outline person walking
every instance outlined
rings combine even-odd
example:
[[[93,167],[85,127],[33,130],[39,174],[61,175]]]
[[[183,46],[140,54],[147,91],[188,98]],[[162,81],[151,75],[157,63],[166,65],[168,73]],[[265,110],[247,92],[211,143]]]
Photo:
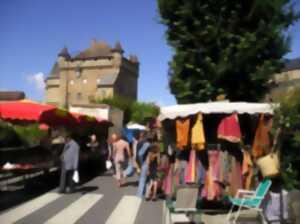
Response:
[[[126,152],[130,160],[131,158],[131,154],[129,144],[128,142],[118,136],[117,139],[118,140],[114,143],[113,144],[113,154],[115,165],[116,172],[116,176],[118,183],[118,187],[120,187],[125,183],[124,176],[124,169],[123,171],[125,164],[125,154]]]
[[[148,164],[146,161],[147,155],[152,141],[154,140],[149,137],[148,135],[144,141],[141,141],[142,145],[141,146],[139,150],[138,148],[138,157],[141,168],[138,187],[137,194],[138,197],[143,198],[144,196],[147,179],[148,169]]]
[[[60,183],[59,192],[62,193],[72,193],[74,190],[75,183],[73,179],[74,172],[78,170],[79,154],[80,146],[72,139],[71,135],[68,134],[65,139],[65,145],[63,151],[61,155],[61,172]]]
[[[111,162],[111,166],[112,165],[110,169],[112,170],[114,176],[116,172],[115,167],[113,155],[113,145],[117,140],[117,135],[116,133],[112,133],[110,137],[107,140],[108,153],[108,157],[107,160]]]

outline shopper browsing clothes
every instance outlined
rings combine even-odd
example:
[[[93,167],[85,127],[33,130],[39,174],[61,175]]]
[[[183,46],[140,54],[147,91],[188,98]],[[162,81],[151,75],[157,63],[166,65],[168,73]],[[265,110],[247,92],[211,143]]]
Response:
[[[89,148],[91,157],[89,164],[91,170],[90,170],[93,175],[97,175],[102,171],[104,170],[101,158],[101,151],[100,144],[95,134],[93,134],[89,136],[89,142],[85,145]]]
[[[160,158],[160,149],[158,145],[157,144],[153,144],[155,145],[150,146],[148,155],[147,156],[146,162],[148,165],[148,177],[147,179],[148,181],[146,193],[146,200],[151,198],[154,202],[157,198],[158,178],[158,173],[157,175]]]
[[[62,193],[72,193],[74,190],[75,182],[74,184],[73,178],[74,172],[78,169],[79,153],[80,148],[78,144],[72,139],[71,135],[68,134],[65,139],[65,144],[61,157],[61,168],[60,187],[59,192]]]
[[[125,182],[124,176],[125,158],[125,154],[126,152],[130,160],[131,158],[131,154],[129,144],[128,142],[118,136],[116,141],[117,142],[113,143],[113,154],[116,172],[116,177],[118,182],[118,186],[121,187]]]
[[[90,142],[87,143],[87,147],[88,147],[90,148],[92,152],[94,152],[98,149],[99,145],[99,143],[95,134],[92,134],[90,137]]]

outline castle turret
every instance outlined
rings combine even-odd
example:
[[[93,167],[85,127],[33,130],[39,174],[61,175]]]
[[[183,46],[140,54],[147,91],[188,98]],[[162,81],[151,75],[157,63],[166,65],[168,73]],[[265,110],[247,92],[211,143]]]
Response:
[[[59,52],[58,57],[58,59],[61,60],[67,60],[71,58],[71,57],[68,51],[67,47],[65,47]]]
[[[116,42],[115,47],[114,45],[114,49],[113,47],[111,51],[114,53],[117,52],[115,53],[123,54],[124,52],[124,51],[120,43],[121,42]]]

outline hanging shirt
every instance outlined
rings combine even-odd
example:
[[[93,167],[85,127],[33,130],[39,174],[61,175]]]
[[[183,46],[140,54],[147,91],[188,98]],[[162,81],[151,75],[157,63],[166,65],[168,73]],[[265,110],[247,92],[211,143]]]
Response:
[[[241,138],[241,132],[237,113],[235,113],[231,115],[224,118],[223,118],[218,127],[218,138],[220,139],[224,139],[230,142],[236,143],[240,142]]]
[[[203,150],[205,147],[205,138],[203,124],[203,118],[202,114],[199,113],[197,116],[197,119],[195,125],[193,126],[191,136],[192,134],[191,141],[192,145],[196,147],[195,148],[199,150]]]
[[[184,147],[188,145],[188,136],[190,124],[190,120],[188,119],[182,120],[182,121],[178,119],[177,121],[176,119],[176,132],[177,142],[177,146],[179,149],[183,149]]]
[[[269,126],[264,120],[264,116],[263,113],[260,117],[257,129],[256,130],[255,136],[252,149],[252,154],[254,158],[258,158],[262,156],[268,152],[270,142],[269,141],[269,134],[268,136],[269,130]]]
[[[190,153],[189,160],[186,171],[185,180],[186,183],[195,183],[197,182],[197,178],[198,162],[196,155],[196,151],[195,150],[191,150]]]
[[[251,189],[251,185],[253,174],[253,165],[250,154],[246,151],[243,151],[243,157],[242,172],[244,179],[244,189],[249,190]]]

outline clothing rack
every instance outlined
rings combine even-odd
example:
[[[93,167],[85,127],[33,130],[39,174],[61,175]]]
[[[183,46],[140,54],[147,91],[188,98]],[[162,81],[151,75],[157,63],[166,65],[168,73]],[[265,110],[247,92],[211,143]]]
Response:
[[[219,143],[209,143],[207,144],[206,145],[206,149],[209,150],[221,150],[221,144]]]

